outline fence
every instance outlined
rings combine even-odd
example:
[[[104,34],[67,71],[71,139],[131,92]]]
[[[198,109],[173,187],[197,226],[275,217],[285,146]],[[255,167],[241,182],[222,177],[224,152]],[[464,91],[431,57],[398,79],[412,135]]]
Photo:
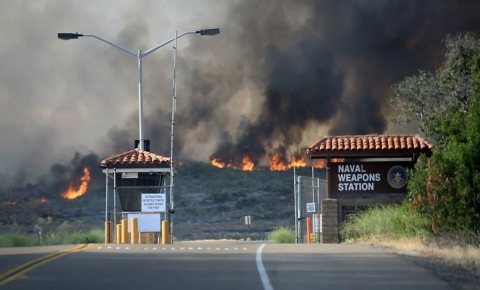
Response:
[[[322,215],[321,208],[321,201],[326,198],[326,181],[322,179],[314,177],[298,176],[296,178],[295,210],[296,224],[295,230],[296,238],[296,243],[302,243],[304,237],[307,233],[307,224],[306,220],[308,217],[312,221],[311,226],[311,233],[313,233],[314,241],[319,243],[322,231],[321,222]]]

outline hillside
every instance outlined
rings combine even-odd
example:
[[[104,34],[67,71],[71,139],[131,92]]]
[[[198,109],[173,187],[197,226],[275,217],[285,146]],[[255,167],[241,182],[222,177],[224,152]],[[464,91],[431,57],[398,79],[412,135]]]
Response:
[[[248,233],[243,217],[250,214],[252,222],[249,232],[253,238],[263,238],[274,228],[280,226],[294,226],[293,170],[282,171],[256,170],[251,172],[225,168],[221,169],[206,163],[188,161],[179,166],[175,181],[175,195],[174,234],[177,239],[232,238],[242,238]],[[105,217],[105,184],[98,181],[105,180],[99,169],[91,169],[92,180],[99,180],[88,188],[86,194],[75,199],[70,200],[59,198],[40,199],[37,193],[29,191],[28,187],[15,192],[14,196],[4,199],[15,201],[12,205],[4,201],[0,206],[0,232],[27,232],[32,229],[39,217],[52,219],[52,229],[66,221],[79,229],[102,228]],[[297,174],[311,177],[311,168],[297,169]],[[315,175],[324,178],[324,170],[315,169]],[[118,206],[117,213],[121,212]]]

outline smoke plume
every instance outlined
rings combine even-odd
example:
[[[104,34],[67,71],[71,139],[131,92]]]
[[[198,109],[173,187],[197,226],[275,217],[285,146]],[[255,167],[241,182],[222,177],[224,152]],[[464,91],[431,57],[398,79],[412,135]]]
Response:
[[[442,61],[442,40],[449,34],[480,30],[480,2],[465,0],[344,0],[246,0],[238,1],[192,0],[174,1],[117,1],[113,7],[110,1],[86,1],[75,3],[49,0],[31,1],[10,0],[1,2],[0,22],[6,31],[1,35],[0,58],[2,65],[0,72],[1,114],[0,133],[2,137],[0,175],[17,186],[43,181],[37,179],[47,174],[49,186],[60,184],[81,173],[82,162],[72,167],[71,156],[76,152],[82,152],[78,160],[88,159],[92,166],[103,158],[131,149],[138,138],[138,112],[137,59],[90,37],[67,41],[56,40],[56,32],[91,33],[132,49],[147,49],[183,31],[220,26],[221,34],[213,37],[193,35],[178,40],[177,85],[177,108],[175,116],[175,160],[192,159],[207,161],[214,157],[225,162],[240,163],[245,153],[257,164],[265,164],[273,153],[296,154],[325,134],[352,134],[381,133],[388,130],[390,110],[386,104],[393,84],[420,70],[434,70]],[[145,119],[145,137],[151,140],[151,152],[169,156],[170,148],[172,93],[172,44],[146,57],[143,64]]]

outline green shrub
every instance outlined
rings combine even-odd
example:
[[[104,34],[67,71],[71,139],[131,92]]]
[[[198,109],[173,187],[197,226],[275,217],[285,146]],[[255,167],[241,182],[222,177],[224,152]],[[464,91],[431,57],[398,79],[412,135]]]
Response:
[[[0,236],[0,247],[19,247],[32,246],[37,245],[37,242],[35,238],[29,235],[12,233],[13,234],[8,234]]]
[[[343,222],[340,228],[340,234],[341,240],[377,239],[396,239],[414,237],[423,237],[429,233],[429,225],[428,220],[416,212],[410,210],[406,204],[399,206],[392,206],[384,207],[382,206],[374,207],[366,211],[349,216],[347,220]]]
[[[295,234],[293,230],[289,228],[283,227],[275,229],[273,232],[271,232],[269,236],[269,240],[270,240],[277,243],[295,243]]]

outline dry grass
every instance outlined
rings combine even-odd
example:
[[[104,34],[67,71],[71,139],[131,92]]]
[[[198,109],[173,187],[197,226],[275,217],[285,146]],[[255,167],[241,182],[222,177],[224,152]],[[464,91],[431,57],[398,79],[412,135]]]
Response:
[[[386,247],[397,253],[417,254],[420,256],[436,262],[442,263],[449,267],[465,271],[480,280],[480,248],[473,246],[451,241],[447,244],[443,240],[440,242],[433,240],[428,240],[417,238],[407,238],[409,239],[391,240],[376,240],[362,241]]]

